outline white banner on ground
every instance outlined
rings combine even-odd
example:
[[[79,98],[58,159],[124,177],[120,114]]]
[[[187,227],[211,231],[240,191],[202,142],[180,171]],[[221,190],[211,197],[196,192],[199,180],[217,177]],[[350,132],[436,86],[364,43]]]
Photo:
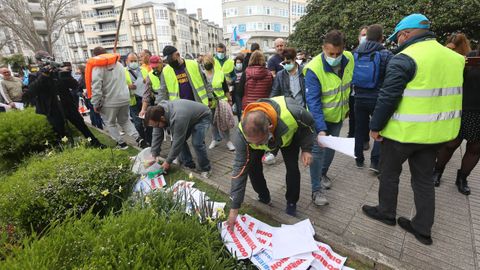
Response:
[[[333,251],[329,245],[320,242],[316,242],[318,247],[318,251],[312,253],[315,259],[312,263],[312,268],[316,270],[341,270],[347,258],[341,256]]]
[[[134,187],[134,192],[139,192],[145,194],[149,193],[154,190],[161,189],[166,186],[166,182],[164,176],[162,175],[155,176],[154,178],[148,178],[150,177],[143,175],[137,182]]]
[[[282,270],[286,269],[297,270],[305,270],[309,268],[311,264],[314,259],[311,253],[303,256],[298,256],[276,260],[274,260],[272,255],[272,251],[264,249],[262,252],[258,253],[251,258],[252,263],[260,269],[265,270]]]
[[[309,226],[310,221],[305,222],[300,222],[294,225],[287,225],[276,229],[273,234],[272,243],[273,259],[279,259],[291,257],[299,254],[310,253],[318,250],[317,244],[313,237],[312,232]]]
[[[223,221],[222,226],[221,235],[224,243],[225,243],[227,250],[229,250],[232,255],[238,259],[245,259],[250,258],[254,255],[261,251],[261,243],[257,239],[253,233],[249,230],[246,224],[242,221],[240,216],[238,216],[233,229],[228,227],[227,223]]]
[[[263,248],[271,250],[272,249],[271,240],[272,242],[273,233],[276,228],[273,227],[265,223],[254,218],[247,214],[246,214],[242,216],[241,215],[241,220],[246,224],[250,231],[254,233],[259,242],[261,243]]]

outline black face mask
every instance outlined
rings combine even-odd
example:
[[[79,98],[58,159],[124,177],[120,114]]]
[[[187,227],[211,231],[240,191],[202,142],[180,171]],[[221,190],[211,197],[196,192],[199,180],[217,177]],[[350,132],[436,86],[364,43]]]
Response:
[[[204,67],[206,70],[210,70],[213,69],[213,64],[211,63],[206,63],[205,65],[204,63]]]
[[[153,72],[154,75],[158,77],[160,76],[161,72],[155,69]]]
[[[181,66],[180,65],[178,61],[176,60],[170,59],[168,62],[168,63],[172,68],[177,69]]]

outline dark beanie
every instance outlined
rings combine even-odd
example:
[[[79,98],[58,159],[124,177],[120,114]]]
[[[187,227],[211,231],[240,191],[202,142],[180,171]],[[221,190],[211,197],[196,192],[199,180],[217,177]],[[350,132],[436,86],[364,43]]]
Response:
[[[168,45],[163,48],[163,56],[166,57],[167,57],[176,52],[177,52],[177,49],[175,47]]]

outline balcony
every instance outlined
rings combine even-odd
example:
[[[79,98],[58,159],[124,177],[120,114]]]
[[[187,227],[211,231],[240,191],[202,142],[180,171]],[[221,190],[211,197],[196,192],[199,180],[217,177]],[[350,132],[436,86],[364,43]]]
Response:
[[[172,35],[172,41],[175,42],[177,41],[177,36],[176,35]]]
[[[140,25],[140,21],[137,19],[135,20],[131,20],[131,25]]]
[[[142,21],[143,24],[148,25],[146,24],[151,24],[152,23],[152,19],[150,18],[143,18]]]
[[[116,30],[116,28],[113,28],[109,27],[111,28],[106,28],[98,29],[97,31],[103,34],[115,34]]]
[[[75,31],[76,30],[72,27],[65,27],[65,32],[71,34],[73,34]]]
[[[97,9],[101,9],[110,7],[114,7],[114,3],[113,0],[95,0],[93,3],[94,6],[93,7]]]
[[[144,40],[149,41],[153,41],[154,40],[154,36],[151,34],[147,34],[149,35],[144,35]]]
[[[77,43],[75,42],[69,42],[68,44],[70,48],[74,48],[78,47]]]
[[[78,58],[74,58],[72,62],[75,64],[79,64],[84,63],[86,62],[86,58],[82,57],[76,57]]]
[[[118,14],[114,12],[107,12],[109,13],[105,13],[94,15],[96,16],[92,17],[98,20],[100,20],[109,19],[105,21],[111,20],[115,20]]]
[[[83,27],[77,27],[76,31],[79,33],[81,33],[85,31]]]
[[[172,27],[175,26],[175,21],[174,20],[170,20],[170,24]]]
[[[136,42],[141,42],[142,41],[142,37],[140,35],[138,36],[133,36],[133,40]]]
[[[87,47],[88,45],[86,41],[80,41],[79,43],[78,41],[78,46],[83,47]]]

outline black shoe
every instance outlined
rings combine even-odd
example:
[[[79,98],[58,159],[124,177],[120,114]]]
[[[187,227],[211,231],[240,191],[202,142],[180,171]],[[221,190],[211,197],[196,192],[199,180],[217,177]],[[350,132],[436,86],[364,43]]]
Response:
[[[124,150],[128,149],[128,145],[124,142],[122,143],[117,143],[116,148],[117,149]]]
[[[270,205],[271,201],[271,198],[269,194],[266,196],[260,196],[259,194],[258,199],[258,201],[264,204]]]
[[[146,141],[142,138],[138,138],[136,141],[138,146],[143,149],[147,148],[148,146]]]
[[[369,169],[369,170],[374,172],[375,174],[379,174],[379,167],[378,162],[371,162]]]
[[[385,224],[392,226],[396,225],[396,221],[395,218],[389,218],[379,213],[378,208],[374,206],[363,205],[362,208],[362,212],[363,210],[364,214],[371,218],[379,221]]]
[[[296,217],[296,204],[294,203],[287,203],[286,210],[286,212],[288,215]]]
[[[95,148],[104,149],[108,148],[107,147],[107,146],[99,142],[98,139],[92,139],[90,143],[91,146]]]
[[[470,195],[470,188],[469,188],[467,179],[468,175],[464,174],[459,169],[457,172],[456,184],[459,192],[465,195]]]
[[[362,161],[357,159],[355,160],[356,164],[356,166],[359,170],[360,169],[364,168],[364,161]]]
[[[426,236],[419,233],[412,227],[411,222],[410,220],[404,217],[399,217],[398,219],[398,223],[400,227],[404,229],[406,231],[414,235],[416,239],[420,242],[425,245],[431,245],[433,242],[431,236]]]
[[[440,182],[443,172],[443,170],[439,170],[435,169],[433,173],[432,179],[434,183],[435,187],[439,187],[440,186]]]

